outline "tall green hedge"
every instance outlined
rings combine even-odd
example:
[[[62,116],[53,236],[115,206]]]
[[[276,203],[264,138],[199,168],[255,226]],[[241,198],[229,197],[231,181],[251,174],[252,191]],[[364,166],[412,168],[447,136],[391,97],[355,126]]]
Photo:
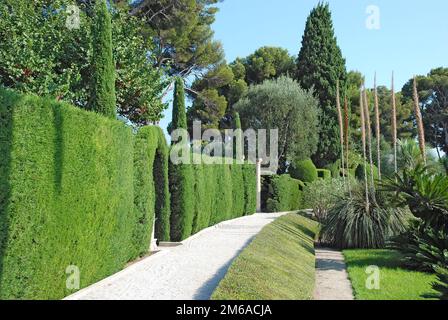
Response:
[[[271,177],[265,181],[268,185],[267,199],[265,200],[267,212],[282,212],[289,211],[298,210],[302,208],[302,192],[304,185],[302,181],[291,178],[290,176],[285,174],[286,175],[279,175]]]
[[[171,216],[171,240],[176,241],[183,240],[205,228],[226,220],[255,213],[256,209],[256,179],[255,166],[248,164],[241,165],[237,164],[210,164],[176,165],[170,164]]]
[[[135,138],[134,157],[134,185],[136,218],[133,235],[133,240],[135,251],[135,255],[141,255],[148,251],[155,216],[155,237],[160,240],[167,241],[170,239],[170,197],[168,187],[168,148],[163,131],[159,127],[151,126],[140,128]]]
[[[57,299],[73,292],[66,288],[66,268],[73,265],[79,267],[81,287],[85,287],[122,269],[135,253],[132,236],[136,219],[134,205],[133,135],[131,129],[120,122],[58,102],[33,96],[22,96],[0,88],[0,299]]]

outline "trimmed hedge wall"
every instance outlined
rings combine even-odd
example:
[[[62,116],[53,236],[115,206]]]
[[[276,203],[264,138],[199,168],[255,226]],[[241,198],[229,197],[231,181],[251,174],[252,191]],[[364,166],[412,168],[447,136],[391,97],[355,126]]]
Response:
[[[132,238],[135,220],[134,200],[133,137],[132,130],[120,122],[52,100],[20,95],[0,88],[0,299],[59,299],[73,292],[66,288],[67,275],[66,268],[73,265],[79,267],[81,287],[85,287],[122,269],[135,254]]]
[[[133,242],[135,250],[134,256],[142,255],[148,252],[150,242],[153,229],[154,216],[156,220],[155,237],[162,241],[169,241],[170,237],[170,198],[168,186],[168,162],[169,152],[164,134],[161,128],[153,126],[148,126],[140,129],[135,138],[134,157],[134,191],[135,195],[134,200],[136,213],[136,218],[133,235]]]
[[[267,188],[266,211],[269,212],[281,212],[298,210],[302,208],[302,192],[305,185],[302,181],[291,178],[292,177],[286,174],[282,175],[273,176],[266,180],[268,185]]]
[[[181,241],[205,228],[226,220],[255,213],[256,209],[256,180],[255,165],[246,164],[242,165],[235,164],[231,165],[227,164],[175,165],[170,163],[171,216],[171,241]]]

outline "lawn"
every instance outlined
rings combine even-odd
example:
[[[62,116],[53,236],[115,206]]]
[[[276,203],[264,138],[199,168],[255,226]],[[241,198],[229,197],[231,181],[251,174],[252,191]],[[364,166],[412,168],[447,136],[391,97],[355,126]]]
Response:
[[[254,240],[233,263],[225,277],[212,295],[212,299],[217,300],[309,300],[313,298],[315,275],[314,239],[318,229],[318,223],[297,214],[289,214],[278,219],[264,228]]]
[[[416,300],[435,299],[431,296],[437,293],[430,286],[437,279],[434,275],[426,273],[409,270],[402,267],[402,258],[399,252],[388,250],[344,250],[344,254],[347,265],[349,276],[354,290],[355,298],[361,300]],[[369,276],[366,272],[366,268],[370,266],[378,266],[380,271],[379,284],[379,289],[368,289],[366,285],[366,281]]]

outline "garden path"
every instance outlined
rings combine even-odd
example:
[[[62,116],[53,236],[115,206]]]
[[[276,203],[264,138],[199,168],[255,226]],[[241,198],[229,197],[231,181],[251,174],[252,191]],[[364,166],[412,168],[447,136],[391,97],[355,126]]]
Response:
[[[323,248],[316,248],[316,279],[315,292],[314,296],[315,300],[354,300],[353,292],[346,268],[343,255],[340,251]]]
[[[122,271],[84,289],[83,289],[65,299],[72,300],[116,300],[120,299],[129,300],[202,300],[209,299],[214,290],[226,273],[233,260],[252,240],[256,234],[260,232],[263,227],[286,213],[271,213],[269,214],[255,214],[224,222],[204,230],[184,241],[181,246],[167,248],[132,265]]]

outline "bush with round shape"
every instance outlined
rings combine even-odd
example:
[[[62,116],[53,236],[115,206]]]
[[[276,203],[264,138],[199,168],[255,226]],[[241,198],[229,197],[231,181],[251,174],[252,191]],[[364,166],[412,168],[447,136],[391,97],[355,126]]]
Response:
[[[305,159],[307,160],[293,161],[289,169],[289,173],[291,177],[295,179],[300,180],[306,183],[310,183],[318,179],[318,174],[316,166],[314,164],[311,159]]]

